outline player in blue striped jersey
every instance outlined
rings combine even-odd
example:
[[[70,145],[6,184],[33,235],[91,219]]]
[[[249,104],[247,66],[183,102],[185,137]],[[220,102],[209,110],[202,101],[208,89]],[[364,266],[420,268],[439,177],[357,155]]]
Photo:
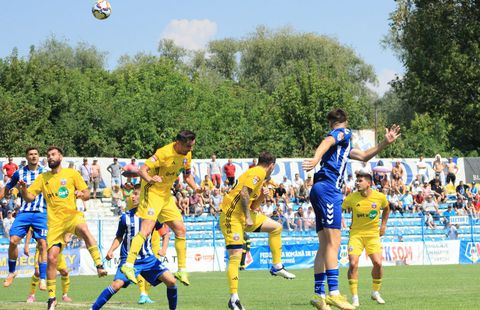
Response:
[[[338,287],[338,253],[341,241],[341,232],[342,206],[343,197],[341,190],[345,172],[349,158],[362,161],[368,161],[400,136],[400,127],[394,124],[390,129],[386,129],[385,140],[381,143],[365,151],[351,147],[351,130],[347,128],[347,115],[343,110],[337,109],[332,111],[326,116],[332,130],[317,148],[313,158],[305,160],[302,165],[304,170],[311,171],[320,161],[320,170],[314,174],[314,184],[310,193],[310,199],[316,215],[316,228],[319,240],[319,245],[314,264],[314,284],[315,294],[311,300],[311,304],[322,310],[329,309],[331,305],[344,309],[355,309],[340,293]],[[325,292],[325,281],[329,288],[329,296]]]
[[[140,231],[142,219],[136,215],[137,207],[139,203],[140,189],[140,184],[137,184],[131,197],[134,207],[133,209],[129,210],[121,216],[115,238],[106,256],[107,261],[113,259],[113,253],[121,244],[120,257],[121,260],[112,284],[101,293],[91,308],[93,310],[101,309],[106,302],[123,287],[127,287],[131,282],[120,270],[121,266],[125,263],[131,246],[131,243],[136,234]],[[134,265],[135,272],[135,276],[141,274],[146,281],[155,286],[163,282],[167,287],[167,296],[169,305],[169,309],[176,309],[177,303],[177,292],[176,279],[163,264],[153,253],[150,234],[142,245]],[[154,229],[161,229],[163,224],[157,222]]]
[[[46,245],[47,227],[47,205],[41,193],[36,197],[34,201],[28,203],[22,199],[21,207],[10,230],[10,241],[8,253],[9,258],[8,263],[9,273],[4,282],[4,287],[9,287],[12,283],[17,274],[16,269],[16,263],[18,256],[18,243],[26,236],[31,226],[33,230],[33,236],[39,245],[40,249],[39,267],[40,275],[40,279],[39,290],[46,290],[47,247]],[[21,179],[28,185],[32,184],[39,174],[44,173],[44,168],[39,163],[39,152],[37,148],[33,147],[26,148],[27,165],[14,172],[11,179],[7,182],[4,188],[0,189],[0,200],[4,197],[6,193],[14,188]]]

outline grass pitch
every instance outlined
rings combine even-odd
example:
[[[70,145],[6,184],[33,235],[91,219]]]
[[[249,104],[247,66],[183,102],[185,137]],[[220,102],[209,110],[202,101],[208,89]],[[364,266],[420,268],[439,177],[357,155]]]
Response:
[[[387,305],[378,305],[370,299],[371,281],[370,268],[360,268],[359,295],[361,305],[359,309],[400,309],[404,310],[425,309],[480,309],[480,265],[448,265],[444,266],[411,266],[385,267],[381,293]],[[310,268],[301,270],[291,270],[298,276],[294,281],[270,276],[268,271],[241,271],[240,276],[239,294],[243,305],[248,309],[313,309],[308,303],[313,290],[313,272]],[[185,287],[180,284],[178,309],[226,309],[229,295],[225,273],[217,272],[190,273],[191,287]],[[93,276],[73,276],[71,283],[70,295],[75,301],[71,304],[59,302],[58,310],[87,309],[105,287],[111,283],[112,277],[100,279]],[[24,303],[29,291],[30,279],[18,278],[10,288],[0,288],[0,309],[29,309],[45,309],[47,296],[45,292],[36,292],[37,302],[33,304]],[[111,299],[103,309],[168,309],[164,284],[151,289],[151,297],[157,303],[149,305],[138,305],[138,289],[133,285],[121,291]],[[350,297],[346,275],[347,269],[341,268],[340,283],[342,293]],[[57,278],[57,297],[61,294],[60,278]]]

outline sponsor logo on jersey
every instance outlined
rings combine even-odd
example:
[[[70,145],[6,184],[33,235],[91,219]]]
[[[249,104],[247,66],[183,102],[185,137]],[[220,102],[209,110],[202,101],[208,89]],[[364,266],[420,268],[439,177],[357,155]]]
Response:
[[[339,141],[343,140],[345,136],[343,132],[339,132],[337,136],[338,141]]]
[[[377,204],[376,203],[372,203],[371,207],[373,208],[371,209],[376,209],[377,208]]]
[[[378,211],[374,210],[373,210],[369,212],[369,218],[373,220],[374,219],[375,219],[378,213]]]
[[[261,179],[257,176],[254,176],[253,179],[253,181],[252,181],[255,186],[260,180]]]
[[[240,235],[238,233],[234,233],[233,238],[234,241],[236,241],[240,240]]]
[[[69,192],[67,188],[62,186],[62,187],[59,188],[58,193],[57,192],[58,197],[63,198],[67,198],[69,194]]]
[[[155,155],[153,155],[150,159],[151,162],[154,162],[158,160],[158,157]]]
[[[61,179],[60,183],[61,185],[62,186],[66,186],[67,182],[67,179]]]

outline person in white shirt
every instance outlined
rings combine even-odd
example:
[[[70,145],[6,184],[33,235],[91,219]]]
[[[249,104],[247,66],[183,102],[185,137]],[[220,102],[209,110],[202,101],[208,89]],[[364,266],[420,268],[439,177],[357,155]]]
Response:
[[[420,177],[421,183],[423,183],[427,181],[428,179],[428,174],[427,165],[424,160],[424,157],[421,155],[416,165],[417,169],[417,175],[421,176]]]
[[[262,211],[267,217],[271,217],[275,208],[272,202],[272,200],[268,199],[267,198],[266,202],[267,203],[262,206]]]
[[[3,219],[3,225],[5,236],[7,239],[10,238],[9,232],[11,227],[12,227],[14,220],[13,216],[13,212],[12,210],[8,210],[7,213],[7,217]]]

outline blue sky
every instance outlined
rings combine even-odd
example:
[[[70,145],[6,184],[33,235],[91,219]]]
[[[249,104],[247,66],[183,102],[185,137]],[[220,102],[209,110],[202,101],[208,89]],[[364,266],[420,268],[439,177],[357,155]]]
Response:
[[[208,40],[230,37],[241,38],[253,31],[259,25],[265,25],[271,28],[289,26],[298,31],[311,32],[334,37],[342,44],[352,47],[365,62],[374,66],[379,82],[375,90],[381,94],[387,89],[387,82],[397,74],[403,74],[403,67],[390,50],[383,49],[379,41],[388,33],[389,15],[395,8],[395,2],[391,0],[372,0],[368,1],[348,0],[242,0],[178,0],[174,1],[156,0],[111,0],[113,12],[109,19],[102,21],[95,20],[89,11],[94,1],[88,0],[75,1],[41,0],[24,0],[20,1],[5,1],[0,12],[0,58],[8,56],[14,47],[18,48],[21,56],[27,55],[30,45],[37,45],[54,34],[58,39],[67,39],[72,46],[81,41],[94,45],[100,50],[108,53],[108,67],[113,68],[121,55],[134,55],[139,52],[156,53],[159,40],[165,37],[171,38],[184,47],[196,49],[204,47]]]

